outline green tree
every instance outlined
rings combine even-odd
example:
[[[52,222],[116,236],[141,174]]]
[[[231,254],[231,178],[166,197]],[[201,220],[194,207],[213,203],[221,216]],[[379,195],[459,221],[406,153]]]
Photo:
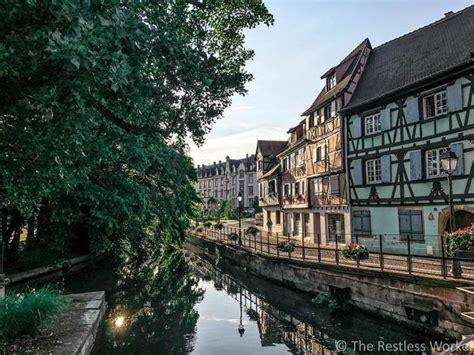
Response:
[[[181,241],[197,198],[193,185],[196,177],[191,161],[184,155],[185,137],[191,137],[198,145],[203,142],[212,125],[230,104],[232,95],[245,93],[245,85],[252,77],[245,69],[245,64],[254,54],[244,46],[244,30],[262,23],[271,24],[273,20],[263,3],[257,0],[233,1],[208,0],[204,8],[190,5],[184,0],[148,2],[77,1],[31,0],[0,5],[0,200],[2,207],[2,238],[7,244],[7,252],[10,262],[18,255],[19,229],[28,222],[34,247],[43,246],[62,254],[71,248],[97,251],[120,250],[139,255],[140,250],[157,250],[163,241]]]

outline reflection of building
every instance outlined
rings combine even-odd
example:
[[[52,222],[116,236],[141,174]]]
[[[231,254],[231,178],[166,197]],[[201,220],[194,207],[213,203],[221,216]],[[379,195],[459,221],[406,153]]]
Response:
[[[456,13],[448,13],[443,19],[373,49],[370,53],[367,67],[349,105],[343,110],[347,124],[346,141],[347,157],[350,174],[350,196],[352,208],[353,233],[368,237],[363,243],[379,245],[371,236],[385,234],[384,249],[391,251],[406,252],[408,235],[414,243],[412,247],[420,254],[432,254],[440,252],[440,237],[449,227],[448,189],[446,177],[441,167],[440,156],[448,147],[459,157],[458,167],[453,176],[454,198],[456,206],[456,227],[470,226],[474,221],[474,145],[473,76],[474,26],[474,6]]]
[[[243,197],[243,207],[252,207],[257,193],[256,170],[255,155],[247,155],[244,159],[231,159],[227,156],[225,161],[214,162],[212,165],[198,165],[197,169],[198,181],[196,188],[204,199],[205,207],[209,209],[211,205],[224,200],[232,202],[234,207],[238,207],[237,196],[240,191]]]

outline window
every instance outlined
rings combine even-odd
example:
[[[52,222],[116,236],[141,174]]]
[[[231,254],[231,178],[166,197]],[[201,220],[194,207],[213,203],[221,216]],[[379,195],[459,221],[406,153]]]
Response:
[[[288,162],[286,157],[282,159],[283,169],[283,171],[287,171],[288,169]]]
[[[399,210],[399,222],[400,240],[407,240],[409,235],[411,241],[424,241],[423,230],[423,219],[421,210]]]
[[[318,162],[326,160],[327,152],[327,148],[326,144],[324,144],[322,145],[317,147],[315,151],[315,162]]]
[[[327,89],[328,91],[335,87],[336,83],[336,77],[335,73],[333,74],[327,78]]]
[[[264,161],[260,160],[258,162],[258,169],[259,171],[263,170],[263,162]]]
[[[289,195],[290,197],[290,186],[289,184],[285,184],[284,187],[284,195],[288,197]]]
[[[254,194],[253,190],[253,186],[248,186],[248,194],[249,196],[253,196],[253,192]]]
[[[317,178],[313,180],[314,194],[317,195],[321,195],[323,192],[323,185],[322,180],[321,178]]]
[[[380,113],[364,117],[365,125],[365,134],[367,135],[374,134],[381,131],[381,119]]]
[[[239,173],[239,178],[242,179],[244,178],[244,170],[240,170]]]
[[[330,104],[326,106],[325,106],[323,110],[324,110],[324,115],[323,113],[324,119],[324,121],[326,121],[330,119],[332,117],[331,112],[331,104]]]
[[[312,128],[314,125],[315,120],[314,119],[315,113],[314,113],[310,115],[309,114],[308,121],[308,129]]]
[[[371,230],[371,218],[370,211],[353,211],[353,220],[352,218],[353,232],[354,236],[357,235],[360,237],[364,236],[365,237],[369,237],[372,235]]]
[[[300,190],[300,183],[298,182],[297,181],[294,185],[295,196],[299,196],[301,191]]]
[[[254,198],[250,197],[249,199],[248,197],[248,207],[252,207],[253,206]]]
[[[279,225],[280,223],[281,225],[281,215],[280,211],[276,211],[275,220],[276,220],[275,223]]]
[[[253,176],[254,175],[250,174],[248,176],[248,184],[253,184]]]
[[[366,178],[368,183],[374,183],[381,182],[381,162],[380,158],[376,158],[378,159],[367,160],[366,163]]]
[[[296,153],[293,153],[290,155],[290,159],[289,168],[292,169],[296,166]]]
[[[340,194],[340,188],[339,179],[339,175],[333,175],[331,176],[330,177],[330,191],[331,195],[339,196]]]
[[[304,148],[300,148],[302,149],[299,149],[296,156],[296,160],[297,166],[300,166],[304,164]]]
[[[434,177],[443,176],[444,172],[442,168],[440,156],[446,151],[446,148],[441,148],[437,149],[434,149],[426,151],[426,176],[429,177]]]
[[[446,89],[427,96],[423,97],[423,106],[424,118],[429,118],[437,116],[443,114],[447,112],[446,97]]]
[[[294,213],[294,235],[300,235],[301,227],[301,217],[300,213]]]
[[[239,190],[243,195],[244,191],[244,181],[239,181]]]
[[[218,181],[216,178],[214,181],[214,186],[217,187],[218,185]]]
[[[276,182],[275,180],[271,180],[270,182],[269,180],[269,193],[271,194],[276,192]]]

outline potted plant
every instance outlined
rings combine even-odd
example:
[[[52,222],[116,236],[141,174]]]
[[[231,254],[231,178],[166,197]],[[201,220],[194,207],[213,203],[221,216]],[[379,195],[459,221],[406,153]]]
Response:
[[[218,230],[222,230],[224,227],[223,223],[219,222],[215,224],[214,225],[214,229]]]
[[[293,241],[281,241],[283,242],[279,242],[277,246],[279,250],[280,251],[284,252],[288,252],[290,253],[294,251],[295,249],[295,242]]]
[[[340,255],[345,258],[347,259],[358,260],[365,260],[369,258],[369,251],[365,246],[355,243],[351,243],[339,251]]]
[[[461,228],[452,233],[447,233],[446,237],[447,245],[448,250],[451,255],[455,255],[461,257],[472,257],[474,253],[474,225],[469,227]]]
[[[238,239],[238,234],[234,232],[233,232],[228,235],[228,239],[232,241],[237,241]]]
[[[251,235],[255,237],[257,234],[258,230],[255,226],[251,226],[249,227],[248,227],[245,233],[247,235]]]

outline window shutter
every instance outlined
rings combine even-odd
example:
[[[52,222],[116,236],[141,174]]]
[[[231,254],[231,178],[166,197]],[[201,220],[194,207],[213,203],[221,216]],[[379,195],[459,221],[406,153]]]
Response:
[[[362,180],[362,160],[360,159],[356,159],[358,160],[353,160],[351,166],[352,164],[351,174],[354,186],[357,186],[362,185],[363,181]]]
[[[388,130],[391,128],[390,115],[390,110],[387,108],[386,108],[380,112],[381,126],[381,128],[384,132],[384,130]]]
[[[410,151],[410,179],[413,180],[418,180],[422,179],[422,161],[421,150]]]
[[[446,90],[447,100],[448,112],[453,112],[461,110],[463,108],[462,97],[462,89],[461,84],[453,84],[455,85],[448,86]]]
[[[350,127],[351,135],[352,133],[352,138],[357,138],[361,137],[361,117],[357,115],[352,117],[352,123]]]
[[[420,117],[419,115],[419,111],[418,98],[416,97],[410,97],[406,102],[406,109],[405,114],[406,122],[409,123],[413,123],[419,121]]]
[[[463,143],[454,143],[449,145],[450,148],[452,152],[453,152],[457,155],[458,159],[457,169],[453,172],[453,175],[463,175],[464,173],[464,160]]]
[[[381,177],[383,183],[391,182],[391,154],[387,154],[389,155],[385,155],[381,156]]]

